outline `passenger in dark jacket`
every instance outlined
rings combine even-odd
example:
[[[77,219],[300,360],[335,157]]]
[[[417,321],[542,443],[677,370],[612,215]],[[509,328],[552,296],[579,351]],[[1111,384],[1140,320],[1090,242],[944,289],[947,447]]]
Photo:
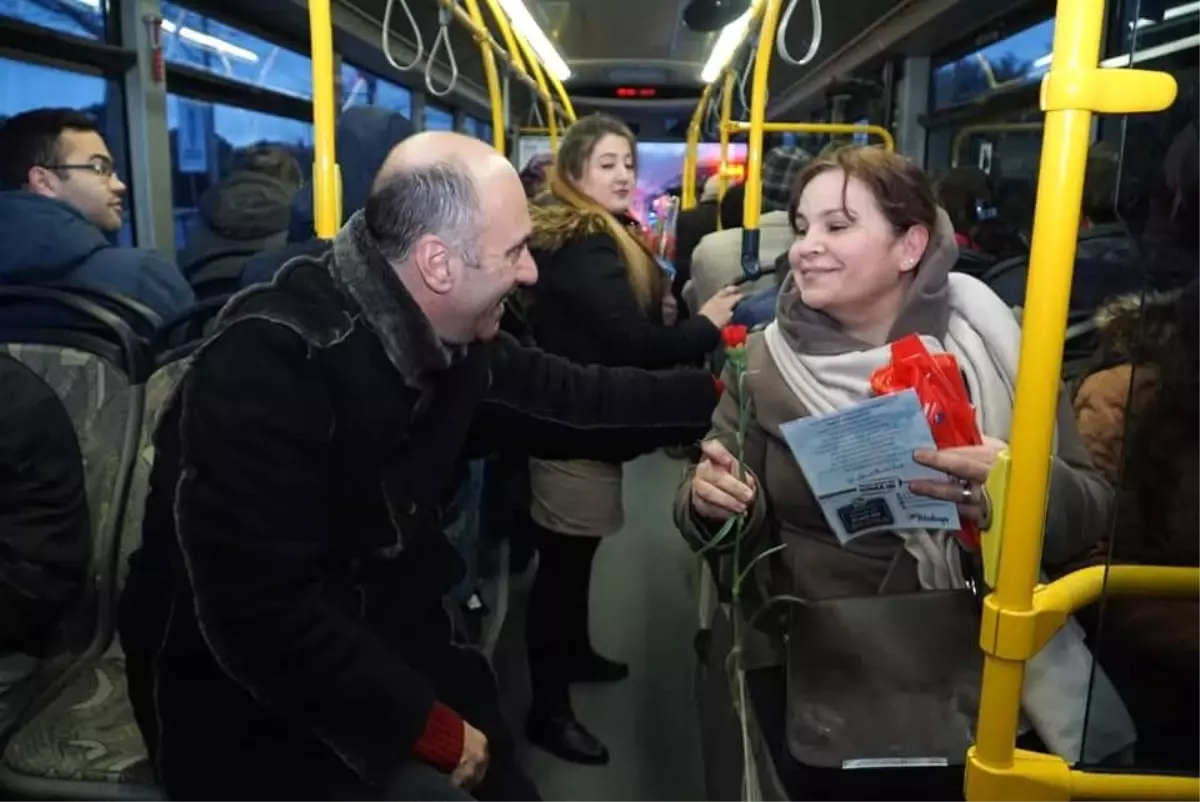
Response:
[[[17,284],[72,283],[111,290],[145,304],[167,321],[191,307],[195,301],[193,291],[176,267],[152,251],[114,246],[108,236],[121,229],[126,186],[115,173],[113,158],[90,117],[68,109],[40,109],[10,118],[0,129],[0,277],[0,283]]]
[[[286,243],[292,201],[303,180],[303,175],[294,155],[276,144],[252,147],[242,155],[238,167],[204,193],[199,202],[199,220],[189,229],[187,247],[178,260],[192,286],[220,279],[237,280],[248,257],[246,251],[260,252],[281,247]],[[188,269],[207,257],[213,259],[196,272]],[[241,255],[217,256],[239,251]]]
[[[719,329],[730,320],[737,291],[722,292],[692,318],[676,326],[663,325],[663,302],[669,295],[668,279],[627,214],[635,182],[635,139],[627,127],[615,118],[596,114],[574,124],[563,138],[547,192],[532,206],[533,234],[530,247],[539,268],[539,281],[531,292],[533,333],[539,347],[577,363],[660,369],[699,362],[719,343]],[[576,679],[623,679],[628,667],[597,654],[589,643],[587,605],[592,564],[600,539],[622,528],[622,467],[619,461],[531,459],[531,536],[539,551],[539,569],[531,592],[528,637],[534,700],[526,732],[532,742],[565,759],[594,764],[607,762],[607,748],[575,719],[567,684]]]
[[[694,208],[679,213],[676,225],[676,246],[674,263],[675,275],[672,284],[672,292],[679,303],[680,317],[687,317],[687,306],[683,303],[682,291],[684,286],[691,277],[691,263],[693,252],[705,236],[717,230],[719,209],[718,196],[718,177],[714,174],[706,180],[700,200]]]
[[[160,427],[140,550],[133,557],[120,617],[133,704],[161,779],[172,798],[439,799],[532,799],[537,792],[518,768],[484,657],[451,645],[442,596],[461,573],[461,563],[442,532],[442,518],[470,458],[513,440],[544,456],[621,458],[695,436],[717,396],[711,376],[699,371],[657,374],[584,368],[519,345],[498,330],[507,294],[537,277],[526,247],[530,225],[520,182],[511,166],[486,144],[455,133],[424,133],[393,150],[363,211],[354,214],[322,258],[293,260],[272,283],[241,295],[224,310],[218,333],[197,355]]]
[[[390,150],[413,133],[412,123],[399,112],[372,106],[355,106],[344,111],[339,119],[336,134],[336,148],[342,184],[342,215],[343,221],[364,207],[373,181]],[[245,264],[242,273],[242,286],[269,281],[288,260],[299,255],[316,256],[328,249],[328,241],[316,237],[313,186],[311,180],[301,186],[292,199],[289,223],[287,227],[287,244],[254,257]]]
[[[82,457],[75,430],[61,400],[39,376],[14,358],[0,354],[0,735],[4,734],[34,696],[34,678],[42,659],[68,645],[68,610],[85,586],[90,550],[90,527]]]
[[[90,553],[90,527],[82,456],[74,427],[59,397],[39,376],[14,358],[0,354],[0,566],[0,655],[17,651],[41,657],[52,643],[56,620],[83,587]]]

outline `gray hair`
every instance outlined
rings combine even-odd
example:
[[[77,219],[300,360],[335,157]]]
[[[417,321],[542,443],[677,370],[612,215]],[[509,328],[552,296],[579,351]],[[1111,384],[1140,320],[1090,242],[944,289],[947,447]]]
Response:
[[[431,234],[438,236],[462,251],[464,261],[473,266],[477,263],[474,246],[478,233],[481,210],[479,194],[472,178],[462,166],[448,161],[440,161],[400,170],[376,183],[364,207],[367,227],[379,246],[380,251],[389,261],[402,262],[410,257],[413,246],[421,237]]]

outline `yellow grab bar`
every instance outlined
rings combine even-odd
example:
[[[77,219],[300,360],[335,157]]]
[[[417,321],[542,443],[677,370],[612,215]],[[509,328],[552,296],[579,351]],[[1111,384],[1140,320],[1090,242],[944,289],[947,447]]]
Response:
[[[736,77],[732,70],[726,73],[721,102],[721,121],[719,142],[720,146],[718,178],[718,201],[723,201],[728,187],[728,177],[726,171],[729,155],[730,133],[726,125],[730,121],[732,113],[733,92],[735,87]],[[720,215],[717,217],[717,231],[722,229]]]
[[[477,37],[487,85],[492,122],[493,146],[502,154],[506,153],[506,137],[503,111],[504,107],[498,71],[493,51],[481,38]],[[487,28],[479,5],[478,0],[465,0],[469,17],[473,24],[482,30]]]
[[[336,108],[334,86],[332,23],[330,12],[330,0],[313,0],[308,5],[309,14],[313,93],[314,155],[313,175],[314,225],[316,236],[331,240],[341,226],[341,206],[339,172],[336,156]]]
[[[746,277],[756,278],[761,272],[759,261],[759,229],[762,201],[762,146],[765,122],[765,111],[767,96],[767,85],[782,0],[765,0],[754,62],[750,106],[750,119],[747,126],[748,134],[741,262],[743,273]]]
[[[556,107],[550,94],[543,69],[532,49],[520,34],[514,30],[513,35],[521,52],[530,68],[537,86],[539,95],[543,99],[551,151],[557,154],[558,146],[558,134],[556,116]]]
[[[1132,70],[1100,70],[1098,64],[1105,5],[1103,0],[1058,0],[1051,69],[1042,82],[1041,105],[1046,114],[1011,435],[1007,503],[994,514],[1003,516],[1004,543],[1000,546],[996,588],[985,602],[985,619],[990,619],[991,631],[981,626],[981,641],[985,654],[976,744],[968,753],[965,782],[967,800],[1059,799],[1070,792],[1071,775],[1060,758],[1015,751],[1015,744],[1026,661],[1037,638],[1026,638],[1020,651],[1001,652],[996,630],[1029,628],[1040,567],[1053,436],[1058,402],[1063,341],[1072,281],[1092,111],[1158,111],[1173,103],[1177,86],[1171,76]],[[1085,783],[1103,784],[1103,778],[1093,777]]]
[[[513,56],[500,45],[487,29],[480,16],[478,23],[471,14],[465,10],[454,0],[438,0],[439,5],[451,12],[453,19],[466,28],[479,43],[481,48],[485,47],[506,64],[512,67],[521,81],[531,88],[538,97],[548,104],[553,104],[554,100],[544,85],[540,86],[522,69],[518,69]],[[536,57],[527,52],[527,58],[536,61]]]
[[[805,123],[765,122],[763,126],[763,133],[802,133],[825,134],[851,134],[864,133],[882,139],[886,150],[895,152],[895,142],[892,133],[882,126],[835,123]],[[746,132],[750,130],[750,122],[734,121],[729,124],[732,132]]]
[[[704,88],[699,102],[688,126],[681,190],[681,210],[685,211],[694,208],[696,204],[696,174],[702,121],[711,95],[713,83]]]

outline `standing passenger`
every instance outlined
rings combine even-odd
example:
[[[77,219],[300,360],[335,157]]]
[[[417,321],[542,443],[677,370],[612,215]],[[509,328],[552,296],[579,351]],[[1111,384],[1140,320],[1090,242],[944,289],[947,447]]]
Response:
[[[663,325],[661,309],[670,291],[668,279],[637,233],[628,211],[636,181],[635,140],[628,128],[616,118],[596,114],[573,125],[563,139],[546,193],[532,208],[534,227],[531,247],[540,273],[531,313],[537,346],[578,363],[658,369],[699,361],[719,344],[719,328],[728,323],[739,296],[735,289],[719,293],[694,317],[674,327]],[[627,676],[627,666],[600,656],[591,647],[588,635],[588,600],[592,562],[600,539],[622,528],[622,471],[619,461],[578,460],[566,462],[533,459],[531,463],[533,539],[539,551],[539,568],[531,594],[528,633],[534,702],[526,730],[530,741],[565,759],[583,763],[607,763],[607,748],[575,719],[568,692],[569,681],[615,681]]]
[[[461,564],[442,532],[443,512],[463,477],[467,458],[514,441],[543,456],[620,458],[699,435],[716,401],[713,377],[700,371],[662,374],[577,367],[497,334],[507,295],[538,277],[526,246],[531,227],[520,181],[507,161],[486,144],[458,134],[425,132],[392,150],[366,201],[320,257],[293,259],[272,283],[241,294],[224,310],[219,333],[197,354],[160,426],[140,549],[132,558],[120,616],[131,698],[158,774],[172,798],[455,799],[532,799],[537,791],[519,769],[499,708],[493,676],[481,654],[451,646],[442,598],[461,573]]]

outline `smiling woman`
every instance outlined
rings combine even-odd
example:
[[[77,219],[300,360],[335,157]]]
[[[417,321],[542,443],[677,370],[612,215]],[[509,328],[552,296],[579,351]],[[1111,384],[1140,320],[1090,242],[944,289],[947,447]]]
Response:
[[[882,344],[896,318],[938,223],[938,210],[929,181],[910,160],[879,148],[845,148],[830,156],[816,160],[799,174],[789,211],[798,237],[788,255],[803,302],[809,307],[826,312],[839,322],[846,333],[876,345]]]

